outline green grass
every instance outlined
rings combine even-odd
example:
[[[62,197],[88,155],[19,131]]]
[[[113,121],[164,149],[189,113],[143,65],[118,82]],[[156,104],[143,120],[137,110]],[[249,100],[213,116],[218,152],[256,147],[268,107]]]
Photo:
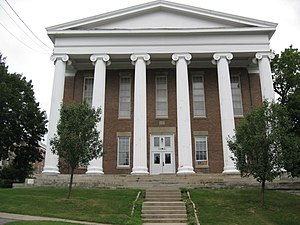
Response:
[[[191,197],[197,207],[198,212],[197,212],[201,225],[254,225],[300,225],[300,196],[293,195],[288,193],[284,193],[277,191],[266,191],[265,200],[265,207],[263,208],[259,207],[260,201],[260,189],[251,189],[227,190],[221,189],[217,190],[201,189],[190,190]]]
[[[7,225],[79,225],[81,224],[75,223],[60,222],[48,221],[14,221],[16,222],[11,222],[4,224]]]
[[[133,203],[139,190],[120,190],[86,189],[73,189],[70,199],[66,199],[67,193],[67,189],[48,189],[40,188],[38,189],[0,189],[0,196],[1,202],[0,207],[0,211],[3,212],[53,217],[76,220],[115,224],[142,224],[140,216],[140,207],[138,206],[136,212],[132,218],[130,215]]]

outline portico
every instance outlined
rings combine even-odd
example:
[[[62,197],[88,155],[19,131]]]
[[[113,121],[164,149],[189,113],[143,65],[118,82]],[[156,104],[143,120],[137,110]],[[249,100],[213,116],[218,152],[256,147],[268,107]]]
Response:
[[[236,173],[226,139],[234,135],[235,121],[240,116],[235,115],[236,101],[240,101],[245,110],[254,104],[250,81],[259,77],[261,98],[273,99],[274,95],[271,78],[270,61],[272,57],[269,46],[269,39],[275,30],[276,24],[192,7],[165,1],[156,1],[145,4],[48,28],[48,34],[55,44],[53,59],[55,66],[47,148],[43,174],[58,173],[58,157],[50,152],[49,140],[54,136],[59,118],[59,111],[62,102],[87,100],[88,93],[91,92],[91,107],[101,107],[102,118],[98,126],[104,146],[104,157],[92,160],[86,170],[86,174],[126,173],[137,175],[155,174],[161,166],[168,166],[169,173],[192,174],[200,170],[218,171],[222,167],[222,173]],[[247,79],[249,84],[248,90],[241,90],[237,84],[237,89],[233,89],[233,74],[244,87]],[[86,80],[90,78],[90,86]]]

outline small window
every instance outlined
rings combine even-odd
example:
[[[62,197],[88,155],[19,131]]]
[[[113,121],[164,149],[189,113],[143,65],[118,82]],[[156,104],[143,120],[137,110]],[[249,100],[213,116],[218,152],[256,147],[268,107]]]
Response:
[[[168,115],[168,99],[167,80],[167,76],[156,76],[156,117],[167,117]]]
[[[236,75],[232,75],[234,76],[231,76],[231,84],[232,98],[233,106],[234,116],[243,116],[242,98],[241,93],[240,76]]]
[[[118,139],[118,167],[129,167],[130,157],[130,137],[128,136],[119,136]]]
[[[193,107],[194,117],[203,117],[206,115],[205,110],[205,102],[204,87],[203,76],[201,75],[195,75],[192,77],[192,81],[193,99]]]
[[[93,92],[93,83],[94,79],[91,77],[86,77],[84,80],[84,84],[83,97],[83,101],[84,101],[91,106],[92,106]]]
[[[121,75],[120,77],[119,94],[119,118],[130,118],[131,110],[131,78],[129,74],[125,75]]]
[[[197,165],[201,165],[204,166],[208,165],[208,158],[207,141],[207,136],[196,136],[195,139],[195,151],[196,157],[195,157],[197,164]]]

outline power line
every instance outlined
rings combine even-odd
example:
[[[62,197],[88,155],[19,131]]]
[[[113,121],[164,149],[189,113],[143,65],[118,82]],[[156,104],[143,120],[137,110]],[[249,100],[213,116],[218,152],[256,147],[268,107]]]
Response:
[[[19,28],[19,29],[23,31],[24,34],[28,37],[36,44],[41,48],[45,48],[44,47],[29,35],[28,35],[24,29],[15,21],[5,9],[0,3],[0,6],[4,11],[10,18]],[[46,50],[44,49],[42,50],[49,51],[48,49]]]
[[[19,19],[26,27],[37,40],[38,40],[45,46],[52,51],[53,50],[39,38],[27,25],[18,14],[9,3],[7,0],[4,1],[7,3],[7,4]]]
[[[0,21],[0,25],[11,35],[17,40],[24,45],[30,49],[36,52],[42,53],[43,54],[47,54],[45,52],[41,52],[35,49],[34,49],[30,46],[25,43],[16,36],[11,32],[10,33],[9,29],[7,29]]]

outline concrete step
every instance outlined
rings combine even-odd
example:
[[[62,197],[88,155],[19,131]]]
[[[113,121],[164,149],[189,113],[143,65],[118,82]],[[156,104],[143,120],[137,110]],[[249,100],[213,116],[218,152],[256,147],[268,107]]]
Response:
[[[145,214],[182,214],[186,213],[186,210],[184,209],[176,210],[168,208],[169,209],[142,209],[142,213]]]
[[[175,219],[186,219],[187,217],[186,213],[184,214],[171,214],[173,215],[167,214],[142,214],[142,217],[145,218],[149,219],[152,218],[161,218],[168,219],[166,218]]]
[[[147,199],[147,196],[145,200],[147,201],[156,202],[168,202],[179,201],[182,199],[179,197],[160,197],[162,198],[156,197],[148,197]]]
[[[181,210],[186,211],[186,209],[185,205],[181,206],[170,206],[172,207],[168,206],[144,206],[143,204],[142,209],[143,210],[153,210],[151,211],[160,210],[162,211],[167,210],[175,210],[173,211]]]
[[[170,207],[177,206],[185,206],[185,203],[181,201],[171,202],[173,201],[169,202],[156,202],[150,201],[146,201],[142,204],[145,206],[166,206]]]
[[[187,223],[163,223],[163,225],[187,225]],[[153,223],[149,222],[151,223],[143,223],[143,225],[162,225],[162,223],[158,223],[154,222]]]
[[[153,219],[144,218],[143,220],[144,224],[147,223],[164,223],[162,224],[171,223],[172,225],[174,224],[181,223],[185,223],[188,221],[185,219],[180,219],[164,218],[165,219],[161,218],[151,218]]]

